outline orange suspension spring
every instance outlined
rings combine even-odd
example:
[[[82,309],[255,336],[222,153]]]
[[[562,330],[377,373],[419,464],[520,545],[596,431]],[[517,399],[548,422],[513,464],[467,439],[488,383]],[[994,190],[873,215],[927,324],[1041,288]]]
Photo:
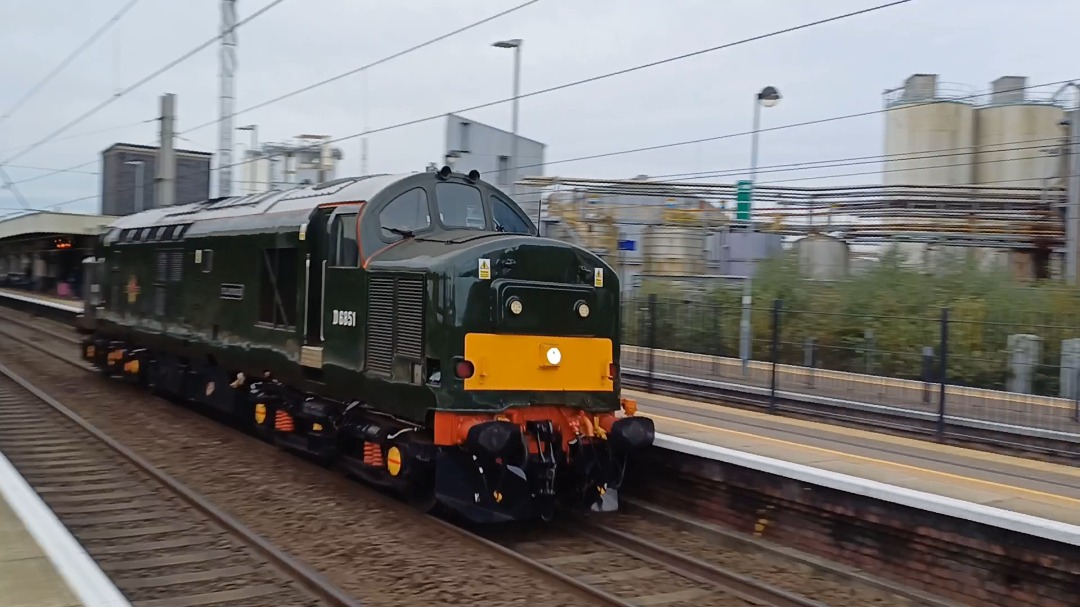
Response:
[[[382,451],[378,444],[370,442],[365,442],[364,447],[364,455],[363,460],[365,464],[378,467],[382,467],[384,463]]]
[[[284,432],[293,432],[295,429],[293,421],[286,411],[278,410],[275,415],[275,429]]]

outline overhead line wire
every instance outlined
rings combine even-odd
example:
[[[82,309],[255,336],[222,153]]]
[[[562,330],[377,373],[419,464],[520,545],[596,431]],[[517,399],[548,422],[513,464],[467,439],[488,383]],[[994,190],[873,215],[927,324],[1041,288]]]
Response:
[[[895,1],[778,30],[703,49],[610,72],[518,95],[517,99],[537,96],[586,84],[701,55],[742,45],[825,24],[907,3],[912,0],[895,0]],[[513,101],[515,96],[468,107],[451,112],[444,112],[373,129],[369,129],[349,135],[325,141],[325,144],[337,143],[363,136],[397,129],[439,119],[450,113],[458,114],[494,106]],[[265,158],[280,156],[282,152],[263,156]],[[232,167],[239,166],[246,163],[238,162],[227,166]]]
[[[728,139],[753,134],[753,131],[741,131],[719,135],[665,143],[580,156],[513,167],[504,171],[526,168],[534,168],[625,155],[647,151],[653,151],[706,142]],[[920,102],[908,103],[898,106],[834,116],[762,128],[757,132],[772,132],[883,114],[902,109],[908,109],[940,103],[939,99]],[[447,112],[439,115],[417,119],[362,132],[329,141],[328,143],[338,142],[377,132],[386,131],[427,121],[445,116]],[[1075,78],[1018,87],[1013,90],[1027,90],[1071,83],[1080,78]],[[950,98],[954,101],[969,100],[985,96],[989,93],[977,93],[969,95]],[[460,114],[473,108],[467,108],[447,113]],[[504,103],[504,99],[475,108]],[[280,153],[263,156],[269,158],[281,155]],[[539,94],[550,89],[545,89],[528,95]],[[553,89],[564,88],[574,83],[570,83]],[[498,173],[503,171],[497,169],[488,173]],[[234,167],[244,163],[238,163]]]
[[[530,0],[521,4],[425,41],[357,68],[348,71],[279,96],[238,111],[228,116],[232,117],[255,110],[325,85],[382,64],[479,26],[534,4],[541,0]],[[56,170],[52,173],[20,181],[15,183],[41,179],[85,166],[88,162],[68,168]],[[177,134],[178,137],[220,122],[224,118],[219,118],[191,128]],[[151,119],[122,127],[114,127],[105,130],[114,130],[118,128],[124,128],[155,120]],[[10,148],[6,151],[19,148]]]
[[[39,91],[53,78],[57,75],[111,27],[117,23],[140,0],[131,0],[125,5],[104,24],[72,52],[41,80],[0,117],[0,124],[5,121],[27,101]]]
[[[545,167],[551,165],[610,157],[677,147],[752,135],[755,131],[751,130],[731,133],[715,136],[678,141],[654,145],[607,152],[518,166],[507,170],[515,170],[525,168]],[[927,101],[907,104],[875,110],[828,117],[758,129],[758,133],[784,130],[882,114],[902,109],[907,109],[940,103],[939,98]],[[1010,90],[1025,90],[1065,84],[1075,81],[1077,79],[1070,79],[1019,87]],[[979,93],[960,97],[950,97],[952,101],[968,100],[989,95],[987,93]]]
[[[914,171],[972,165],[1013,162],[1044,158],[1046,156],[1022,156],[1018,158],[999,158],[951,164],[939,164],[846,174],[802,177],[760,183],[774,183],[856,175]],[[674,178],[663,181],[640,181],[642,192],[635,192],[636,185],[626,184],[626,191],[597,194],[602,197],[625,195],[659,195],[650,193],[649,185],[657,188],[677,182],[683,182],[688,190],[692,190],[696,186],[704,186],[713,184],[694,184],[691,180],[701,178],[695,173],[688,177],[672,174]],[[759,173],[788,173],[801,170],[823,169],[850,166],[849,162],[837,162],[833,164],[820,164],[805,168],[799,168],[797,163],[786,165],[768,165],[760,168]],[[928,155],[932,150],[927,152],[915,152],[908,154],[881,155],[900,162],[938,158],[944,158],[964,155],[968,152]],[[1039,148],[1043,146],[1013,146],[996,148],[993,153],[1013,152]],[[123,185],[116,193],[131,193],[137,187],[132,185]],[[1025,143],[1031,141],[1041,141],[1041,138],[1031,140],[1020,140],[1014,143]],[[240,180],[241,185],[261,182]],[[552,183],[552,186],[536,186],[536,189],[561,185]],[[745,169],[727,169],[733,172],[745,171]],[[963,148],[943,148],[942,151],[954,150]],[[575,184],[560,184],[571,188]],[[1017,181],[1031,181],[1030,177]],[[687,191],[687,196],[693,195],[692,191]],[[584,186],[583,190],[588,192],[588,186]],[[847,159],[841,158],[834,160],[843,161]],[[1008,145],[1007,141],[998,145]],[[854,157],[858,158],[873,158],[871,157]]]
[[[47,136],[5,160],[1,164],[6,164],[38,148],[73,126],[88,118],[118,99],[133,91],[162,74],[170,70],[184,61],[221,39],[227,33],[223,32],[192,49],[145,77],[115,94],[85,113],[52,132]],[[234,28],[235,30],[264,14],[271,9],[285,1],[286,0],[272,0],[267,4],[251,15],[237,22]]]
[[[364,65],[262,102],[235,112],[226,116],[196,126],[183,131],[184,135],[215,124],[226,118],[234,117],[284,100],[361,72],[431,45],[527,7],[541,0],[529,0],[523,3],[480,20],[430,39]]]
[[[811,22],[699,50],[590,77],[519,95],[518,98],[532,97],[585,84],[700,55],[721,50],[844,19],[906,3],[912,0],[896,0],[896,1]],[[328,140],[325,144],[336,143],[376,133],[389,131],[430,121],[443,117],[450,113],[457,114],[502,104],[515,99],[510,97],[450,112],[441,113],[373,129],[369,129],[339,138]],[[248,161],[239,161],[226,166],[212,167],[211,172],[226,167],[233,168],[244,165]],[[264,158],[273,158],[284,154],[279,152],[262,156]],[[517,168],[527,168],[540,165],[525,165]],[[201,128],[213,123],[208,123],[195,128]],[[572,160],[563,160],[558,162],[568,162]]]
[[[151,122],[155,122],[159,119],[157,117],[105,128],[71,134],[53,139],[53,142],[57,142],[93,135],[129,128]],[[30,144],[24,144],[0,149],[0,153],[5,153],[26,147]]]
[[[860,172],[780,179],[760,182],[756,185],[770,184],[841,177],[895,173],[951,168],[975,165],[1023,161],[1044,158],[1046,156],[1023,156],[1015,158],[1006,158],[944,164],[937,164],[921,167],[909,167]],[[591,194],[600,198],[611,198],[621,196],[664,197],[696,197],[710,199],[718,198],[726,195],[721,193],[713,194],[704,194],[696,193],[689,189],[698,184],[686,183],[688,190],[680,194],[666,193],[647,189],[647,185],[663,186],[674,182],[687,180],[692,178],[677,178],[661,182],[641,181],[643,191],[635,191],[636,187],[626,183],[626,190],[615,192],[592,192],[585,186],[580,191],[585,194]],[[606,205],[606,208],[646,208],[654,206],[660,206],[665,203],[650,204],[630,203],[622,203],[613,205]],[[986,184],[1035,181],[1029,177],[1013,179],[964,184],[966,186],[976,186]],[[792,203],[792,207],[806,206]],[[775,172],[789,172],[784,169]],[[538,202],[534,198],[529,202]],[[1025,148],[1013,148],[1019,150]],[[572,187],[571,183],[566,187]],[[563,190],[569,192],[574,190]]]

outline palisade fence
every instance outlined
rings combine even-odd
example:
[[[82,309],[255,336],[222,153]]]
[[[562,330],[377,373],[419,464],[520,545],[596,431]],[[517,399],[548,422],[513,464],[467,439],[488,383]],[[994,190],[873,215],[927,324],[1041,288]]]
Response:
[[[973,307],[962,301],[951,307],[927,307],[922,313],[885,315],[851,313],[842,310],[789,308],[781,299],[745,306],[749,314],[750,360],[745,366],[740,358],[740,325],[744,314],[744,303],[685,299],[654,294],[623,299],[623,371],[646,379],[650,387],[657,381],[682,382],[691,387],[704,380],[754,389],[775,408],[778,401],[789,402],[810,396],[816,406],[842,406],[936,422],[941,433],[947,422],[976,422],[1001,431],[1033,430],[1080,443],[1080,319],[1076,313],[1058,316],[1030,312],[985,314],[985,306]]]

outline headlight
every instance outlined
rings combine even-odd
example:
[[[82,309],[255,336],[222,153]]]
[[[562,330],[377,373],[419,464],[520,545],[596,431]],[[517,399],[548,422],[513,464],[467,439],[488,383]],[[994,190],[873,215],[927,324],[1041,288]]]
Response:
[[[646,417],[633,416],[619,419],[614,422],[608,436],[613,448],[620,451],[640,450],[653,444],[655,436],[655,429],[653,419]]]
[[[575,304],[575,309],[577,314],[582,318],[587,318],[590,313],[590,307],[584,301],[580,301]]]
[[[516,297],[511,297],[508,303],[508,308],[511,313],[515,315],[520,315],[523,310],[523,305],[520,299]]]

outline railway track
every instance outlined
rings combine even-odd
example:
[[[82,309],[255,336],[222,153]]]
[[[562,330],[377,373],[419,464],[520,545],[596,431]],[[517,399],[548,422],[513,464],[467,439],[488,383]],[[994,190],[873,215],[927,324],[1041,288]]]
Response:
[[[8,368],[0,364],[0,449],[135,607],[196,607],[202,605],[241,607],[272,604],[276,605],[354,607],[360,605],[307,567],[254,534],[237,521],[103,433]]]
[[[493,540],[539,571],[576,588],[606,605],[622,607],[649,605],[692,605],[704,607],[721,606],[820,607],[825,605],[723,567],[703,561],[628,533],[601,524],[580,522],[553,530],[544,530],[543,536],[521,540],[518,532],[510,532],[515,537]]]

